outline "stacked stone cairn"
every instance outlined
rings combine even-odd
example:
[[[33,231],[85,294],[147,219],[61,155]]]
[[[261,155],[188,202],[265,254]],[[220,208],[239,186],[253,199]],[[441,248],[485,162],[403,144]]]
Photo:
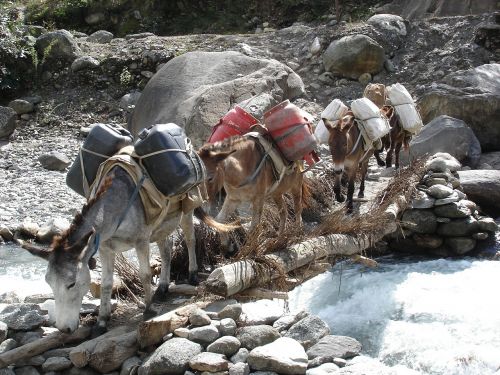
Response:
[[[404,212],[401,219],[401,230],[390,236],[390,247],[396,250],[404,252],[425,252],[440,256],[463,255],[475,249],[478,241],[483,241],[492,236],[499,227],[492,218],[480,215],[478,206],[468,199],[461,186],[457,171],[461,168],[461,164],[448,153],[438,153],[429,158],[426,164],[426,172],[417,188],[417,193],[411,204],[412,207]]]

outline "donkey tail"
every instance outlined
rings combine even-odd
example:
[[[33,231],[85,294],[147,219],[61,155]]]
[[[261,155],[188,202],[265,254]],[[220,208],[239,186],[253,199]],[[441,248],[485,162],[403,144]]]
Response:
[[[221,223],[217,221],[211,216],[206,213],[203,209],[202,207],[198,207],[194,209],[194,214],[196,217],[207,225],[220,232],[228,232],[236,229],[240,227],[240,225],[231,224],[227,224]]]

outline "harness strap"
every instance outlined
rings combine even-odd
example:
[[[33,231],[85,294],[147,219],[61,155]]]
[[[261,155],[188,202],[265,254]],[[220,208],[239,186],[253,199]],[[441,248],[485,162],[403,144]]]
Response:
[[[98,233],[96,233],[94,237],[94,249],[89,259],[93,257],[98,251],[100,246],[100,234]]]
[[[266,152],[262,157],[257,167],[254,172],[241,183],[238,187],[242,187],[254,181],[258,174],[259,174],[263,167],[265,162],[269,156],[270,155]]]
[[[80,147],[80,152],[83,151],[84,151],[91,154],[98,156],[102,158],[108,159],[108,158],[112,156],[110,156],[99,153],[85,148],[83,147],[84,146]]]
[[[362,136],[361,129],[360,131],[358,127],[359,134],[354,146],[350,153],[346,156],[349,156],[355,153],[357,149],[360,144],[360,143]]]
[[[284,133],[281,136],[274,138],[274,140],[277,144],[278,143],[287,137],[301,129],[301,126],[306,125],[303,123],[300,123],[292,125],[291,124],[290,129],[289,129]]]

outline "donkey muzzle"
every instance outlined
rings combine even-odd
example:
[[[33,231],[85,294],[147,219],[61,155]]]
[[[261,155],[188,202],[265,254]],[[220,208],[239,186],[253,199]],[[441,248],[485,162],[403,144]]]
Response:
[[[334,172],[336,175],[341,175],[343,173],[343,169],[335,169]]]

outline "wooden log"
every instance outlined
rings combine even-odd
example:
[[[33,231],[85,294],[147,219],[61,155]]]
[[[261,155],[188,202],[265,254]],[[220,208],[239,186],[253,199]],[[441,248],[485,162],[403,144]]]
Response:
[[[123,362],[134,355],[138,349],[137,338],[137,333],[135,327],[125,326],[120,326],[110,331],[103,335],[91,340],[87,341],[72,349],[69,354],[70,361],[77,367],[80,368],[88,365],[100,373],[108,373],[113,371],[119,369]]]
[[[238,297],[244,297],[264,299],[279,299],[288,300],[288,293],[286,292],[274,291],[262,288],[251,288],[239,293],[238,292]]]
[[[404,197],[400,196],[386,209],[382,216],[389,221],[385,227],[376,238],[370,239],[364,235],[355,236],[344,234],[332,234],[307,240],[283,250],[272,253],[264,256],[282,269],[287,273],[321,258],[334,255],[340,255],[351,256],[360,253],[371,246],[374,241],[378,241],[385,235],[397,229],[396,219],[406,202]],[[251,260],[242,260],[215,269],[206,280],[205,285],[208,291],[225,297],[230,296],[249,288],[257,286],[262,283],[266,283],[279,276],[276,272],[272,272],[265,270],[259,271],[255,263]]]
[[[195,286],[187,284],[170,284],[169,287],[168,292],[171,293],[185,295],[197,295],[198,293],[198,288]]]
[[[189,316],[195,309],[204,307],[209,303],[200,302],[187,305],[140,323],[137,329],[137,340],[140,347],[143,348],[160,343],[165,335],[172,332],[176,329],[187,325]]]
[[[91,331],[90,327],[83,327],[85,326],[79,328],[74,332],[70,334],[63,333],[59,331],[50,334],[37,340],[11,350],[4,353],[0,354],[0,368],[4,368],[11,364],[20,362],[21,361],[43,353],[49,350],[68,344],[79,342],[90,336]]]

